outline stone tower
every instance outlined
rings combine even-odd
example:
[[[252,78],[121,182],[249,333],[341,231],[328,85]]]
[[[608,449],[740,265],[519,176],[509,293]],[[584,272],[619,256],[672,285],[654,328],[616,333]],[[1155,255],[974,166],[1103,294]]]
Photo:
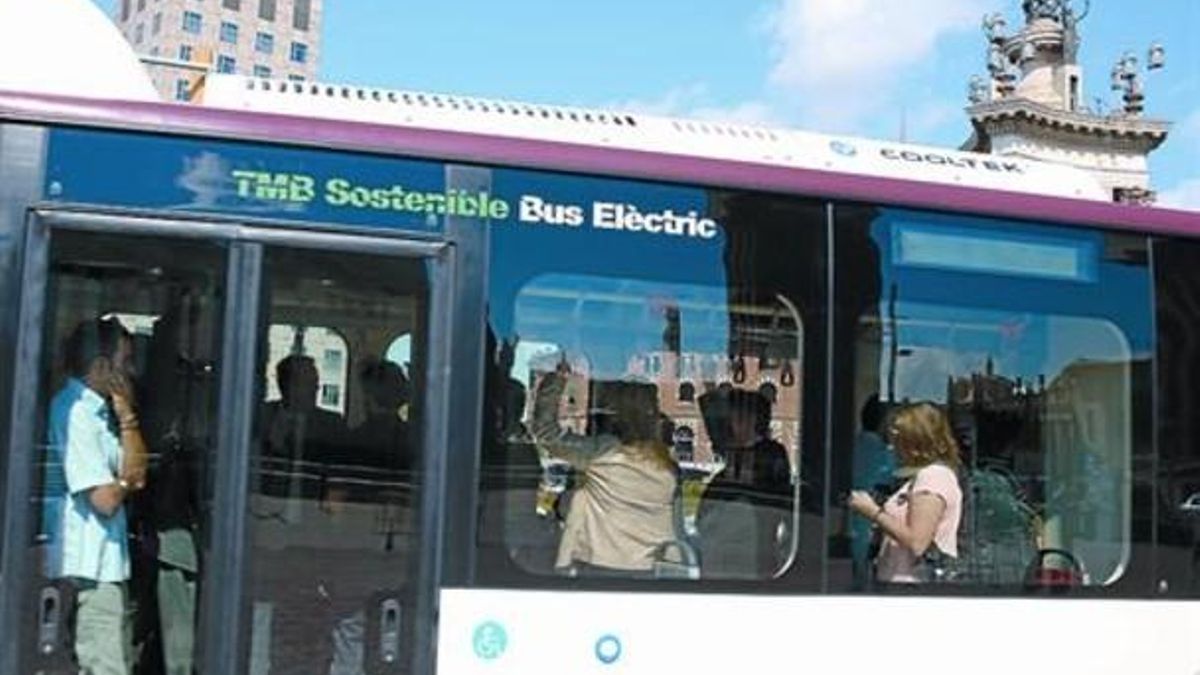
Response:
[[[1089,10],[1076,11],[1071,0],[1023,0],[1024,24],[1018,32],[1009,35],[1003,15],[991,14],[982,21],[988,44],[988,78],[974,77],[970,92],[971,105],[966,109],[973,126],[973,135],[964,145],[964,149],[1072,165],[1090,172],[1120,202],[1146,204],[1154,202],[1147,157],[1166,140],[1169,123],[1144,117],[1144,94],[1136,56],[1125,54],[1112,71],[1112,89],[1123,92],[1123,106],[1108,112],[1088,105],[1084,99],[1084,74],[1077,58],[1080,42],[1079,26]],[[1147,71],[1163,67],[1163,48],[1153,45],[1146,64]]]

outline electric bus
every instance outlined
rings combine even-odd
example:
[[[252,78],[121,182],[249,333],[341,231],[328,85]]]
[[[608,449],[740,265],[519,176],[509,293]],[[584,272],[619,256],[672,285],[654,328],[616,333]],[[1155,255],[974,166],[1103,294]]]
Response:
[[[128,500],[126,619],[134,673],[707,673],[759,667],[793,671],[1193,673],[1200,667],[1200,515],[1200,340],[1200,214],[1116,204],[1084,173],[1030,160],[737,124],[339,85],[210,75],[200,105],[0,91],[0,523],[0,673],[76,672],[72,625],[80,613],[74,589],[47,571],[64,468],[48,437],[51,401],[70,377],[70,336],[82,322],[116,319],[129,337],[138,415],[150,462],[146,487]],[[912,401],[932,401],[949,419],[962,456],[961,574],[902,587],[872,583],[870,535],[844,506],[867,454],[887,447],[880,420]],[[645,515],[592,507],[592,530],[572,528],[583,490],[607,490],[615,503],[645,507],[646,479],[598,480],[580,460],[545,450],[538,420],[577,440],[620,428],[621,392],[636,392],[668,476],[669,533],[642,532],[653,555],[637,566],[572,565],[613,546],[601,534]],[[730,447],[741,423],[772,461],[743,463]],[[550,380],[559,387],[547,409],[542,393]]]

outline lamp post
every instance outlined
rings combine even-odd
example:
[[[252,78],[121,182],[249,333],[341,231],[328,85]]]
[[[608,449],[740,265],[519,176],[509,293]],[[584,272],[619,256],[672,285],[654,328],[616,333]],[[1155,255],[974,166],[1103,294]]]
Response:
[[[1121,92],[1124,103],[1123,109],[1125,116],[1139,117],[1145,109],[1145,97],[1142,73],[1139,68],[1139,60],[1133,53],[1127,51],[1114,64],[1111,74],[1111,86],[1114,91]],[[1166,59],[1165,48],[1159,43],[1153,43],[1148,50],[1146,68],[1147,72],[1165,68]]]

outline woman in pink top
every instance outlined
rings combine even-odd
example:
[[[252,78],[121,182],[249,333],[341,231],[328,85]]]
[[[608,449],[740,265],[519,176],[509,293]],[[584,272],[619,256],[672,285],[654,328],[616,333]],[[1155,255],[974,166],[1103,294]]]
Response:
[[[945,415],[931,403],[920,403],[903,407],[894,416],[887,435],[902,466],[912,477],[882,505],[877,504],[869,493],[857,490],[851,493],[847,506],[882,530],[884,538],[876,560],[876,580],[887,583],[920,583],[921,559],[933,545],[943,554],[953,557],[958,556],[957,535],[962,513],[962,493],[957,476],[960,461],[958,448]]]

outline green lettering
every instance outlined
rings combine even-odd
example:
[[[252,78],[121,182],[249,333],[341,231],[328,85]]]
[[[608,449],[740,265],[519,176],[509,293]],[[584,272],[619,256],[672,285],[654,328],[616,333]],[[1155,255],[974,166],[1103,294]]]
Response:
[[[389,189],[376,189],[370,191],[370,204],[372,208],[379,209],[388,209],[390,202],[389,193]]]
[[[488,218],[495,220],[503,220],[507,218],[509,214],[509,204],[502,200],[491,200],[488,205],[487,214]]]
[[[444,215],[447,210],[447,199],[445,194],[429,193],[423,196],[426,200],[424,209],[426,213],[432,213],[440,215]]]
[[[325,202],[332,206],[345,206],[350,200],[349,190],[351,186],[350,182],[344,179],[338,178],[327,180],[326,187]]]
[[[252,185],[262,180],[264,176],[261,172],[245,170],[233,170],[230,175],[237,181],[237,193],[239,197],[245,198],[251,196],[251,189]]]
[[[315,192],[314,187],[315,183],[314,179],[310,176],[299,174],[291,175],[288,197],[290,201],[297,202],[311,202],[315,196]]]

